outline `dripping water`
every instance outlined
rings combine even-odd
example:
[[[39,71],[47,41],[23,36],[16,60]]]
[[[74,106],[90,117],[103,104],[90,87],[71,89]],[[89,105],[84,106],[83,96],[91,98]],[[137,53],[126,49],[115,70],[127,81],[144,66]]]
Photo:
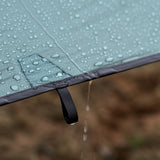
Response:
[[[89,81],[88,85],[87,98],[86,108],[85,108],[88,113],[90,110],[90,100],[91,90],[92,82],[94,81]],[[83,138],[83,143],[87,142],[88,136],[88,123],[87,118],[85,118],[84,123],[83,131],[83,135],[82,140]],[[81,159],[84,160],[85,160],[84,151],[86,149],[82,149],[84,150],[81,152]]]
[[[87,138],[88,134],[87,136],[88,127],[87,120],[84,121],[83,136],[83,142],[86,142],[87,140]]]
[[[87,101],[86,107],[86,111],[89,111],[90,109],[90,100],[91,86],[93,81],[89,81],[88,88]]]

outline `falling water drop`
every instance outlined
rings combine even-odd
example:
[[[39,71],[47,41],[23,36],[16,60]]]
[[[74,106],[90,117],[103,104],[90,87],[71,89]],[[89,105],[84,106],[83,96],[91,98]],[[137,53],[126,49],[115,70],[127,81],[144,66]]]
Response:
[[[106,50],[107,50],[107,46],[104,46],[103,49]]]
[[[84,143],[85,142],[86,142],[88,138],[88,124],[87,119],[84,120],[83,135],[83,139],[82,137]],[[87,101],[86,107],[86,111],[89,111],[90,110],[90,106],[89,102],[90,104],[90,99],[91,89],[92,81],[89,81],[88,86]],[[80,156],[82,160],[86,159],[85,158],[84,153],[84,148],[81,153],[81,156]]]
[[[83,134],[83,141],[86,142],[87,140],[87,134]]]
[[[90,106],[88,104],[86,107],[86,111],[89,111],[90,110]]]
[[[88,127],[87,120],[84,121],[83,136],[83,142],[86,142],[87,140],[88,134],[87,136]]]
[[[90,97],[91,87],[93,81],[89,81],[88,88],[87,100],[86,111],[89,111],[90,109],[90,104],[89,106],[90,101]]]

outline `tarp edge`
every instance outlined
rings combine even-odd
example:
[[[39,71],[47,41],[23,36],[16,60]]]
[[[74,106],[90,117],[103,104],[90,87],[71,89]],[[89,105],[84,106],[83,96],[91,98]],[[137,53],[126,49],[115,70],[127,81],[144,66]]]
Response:
[[[25,90],[15,93],[5,96],[0,98],[0,106],[18,101],[24,99],[41,94],[55,89],[62,88],[70,86],[81,83],[87,81],[95,79],[109,75],[116,73],[139,67],[147,64],[155,62],[160,61],[160,53],[159,53],[157,54],[156,54],[142,58],[128,62],[109,67],[97,69],[92,71],[88,72],[75,76],[64,79],[59,81],[51,82],[47,84],[42,85]]]

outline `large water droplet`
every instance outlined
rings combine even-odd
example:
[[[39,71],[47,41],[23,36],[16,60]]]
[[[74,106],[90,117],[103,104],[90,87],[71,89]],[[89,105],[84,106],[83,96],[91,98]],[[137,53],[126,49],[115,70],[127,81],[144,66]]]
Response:
[[[13,85],[9,87],[14,91],[16,91],[20,88],[16,85]]]
[[[46,82],[50,79],[46,76],[45,76],[41,78],[42,83],[43,82]]]
[[[62,77],[63,76],[62,72],[58,72],[56,75],[56,77]]]

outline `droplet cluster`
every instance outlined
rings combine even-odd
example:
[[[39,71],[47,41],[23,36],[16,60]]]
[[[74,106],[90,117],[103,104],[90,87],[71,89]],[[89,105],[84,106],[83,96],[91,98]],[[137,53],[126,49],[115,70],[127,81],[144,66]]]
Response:
[[[105,67],[123,63],[160,52],[160,1],[156,0],[136,0],[132,1],[128,0],[105,0],[107,1],[100,0],[96,1],[90,0],[44,0],[29,0],[25,1],[21,0],[1,0],[0,3],[0,85],[1,91],[0,96],[5,96],[5,95],[17,92],[36,86],[54,81],[60,80],[70,76],[74,76],[85,72]]]
[[[22,68],[22,70],[26,78],[31,85],[31,86],[35,86],[51,82],[59,80],[63,78],[63,79],[69,77],[70,75],[58,66],[51,61],[47,59],[42,57],[41,55],[35,54],[30,56],[29,56],[19,60],[19,62]],[[17,78],[19,77],[14,77]]]

